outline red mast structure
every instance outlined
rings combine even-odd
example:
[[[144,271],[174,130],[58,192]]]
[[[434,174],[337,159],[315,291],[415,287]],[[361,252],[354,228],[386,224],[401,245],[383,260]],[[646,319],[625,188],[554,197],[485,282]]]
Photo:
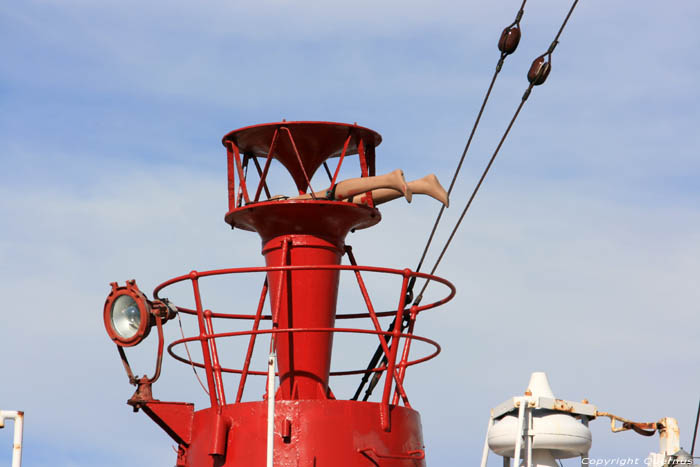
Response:
[[[375,149],[381,142],[380,134],[361,126],[326,122],[281,122],[247,127],[230,132],[222,139],[227,153],[229,211],[224,218],[233,228],[258,232],[267,266],[194,272],[168,280],[154,289],[153,300],[147,299],[130,280],[124,288],[114,284],[104,307],[104,323],[111,338],[115,341],[131,382],[139,387],[128,402],[136,410],[141,409],[178,443],[177,467],[232,466],[425,466],[425,454],[419,413],[411,407],[403,385],[408,367],[435,357],[441,349],[435,341],[412,333],[418,314],[449,301],[456,293],[453,285],[440,277],[404,270],[357,265],[345,238],[349,231],[373,226],[382,219],[369,191],[361,204],[312,196],[308,199],[271,199],[267,179],[271,163],[276,160],[288,170],[300,194],[311,192],[310,181],[316,171],[331,158],[337,158],[333,175],[326,164],[332,193],[342,165],[357,153],[361,178],[375,175]],[[178,312],[196,316],[200,335],[176,340],[166,348],[175,359],[204,370],[211,407],[196,411],[191,403],[158,401],[152,397],[152,385],[159,376],[164,345],[162,326]],[[205,310],[198,282],[212,275],[264,273],[265,277],[256,313],[234,314]],[[375,368],[331,372],[334,333],[358,333],[376,335],[386,361]],[[330,375],[383,374],[380,402],[337,399],[329,383]],[[152,327],[157,327],[159,343],[155,376],[134,378],[124,350],[145,338]],[[370,272],[399,276],[402,285],[396,292],[396,310],[376,311],[364,280]],[[367,308],[366,313],[336,314],[339,278],[342,271],[354,276]],[[447,294],[439,300],[420,306],[407,302],[408,283],[413,278],[427,279],[446,285]],[[220,363],[217,339],[248,338],[247,351],[241,368],[227,368]],[[192,284],[194,308],[177,307],[159,296],[167,286],[186,280]],[[276,356],[278,369],[275,373],[251,369],[254,348],[264,336],[269,336],[270,355]],[[268,389],[262,400],[243,401],[247,379],[252,376],[268,376]],[[238,320],[252,324],[252,328],[234,332],[215,333],[214,319]],[[180,345],[199,342],[204,360],[196,363],[178,353]],[[233,403],[228,402],[223,382],[223,374],[239,375]],[[419,340],[434,346],[431,354],[410,359],[412,340]],[[370,320],[371,328],[336,327],[336,320]],[[385,332],[380,325],[381,317],[395,317],[393,328]],[[279,377],[279,386],[273,395],[274,379],[269,374]],[[125,332],[121,319],[134,330]],[[347,256],[349,264],[341,264],[342,256]]]

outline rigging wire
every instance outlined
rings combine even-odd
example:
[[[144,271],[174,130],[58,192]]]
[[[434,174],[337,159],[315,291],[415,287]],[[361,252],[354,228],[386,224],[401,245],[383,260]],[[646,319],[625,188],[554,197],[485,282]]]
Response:
[[[323,166],[331,184],[333,183],[333,178],[330,170],[326,161],[324,161],[323,164]]]
[[[493,154],[475,187],[459,218],[431,270],[430,275],[434,274],[451,243],[461,223],[469,209],[502,146],[525,103],[535,83],[531,82],[525,92],[510,122],[500,140]],[[422,299],[424,293],[431,279],[427,279],[413,304],[418,304]]]
[[[574,0],[568,13],[554,39],[546,52],[538,57],[534,60],[528,73],[529,84],[512,118],[472,193],[449,237],[429,274],[434,274],[462,222],[492,165],[525,103],[529,97],[533,87],[544,83],[551,70],[551,56],[559,42],[560,37],[574,10],[577,5],[579,0]],[[419,294],[414,301],[414,305],[417,305],[422,299],[423,294],[431,280],[427,278]]]
[[[551,70],[551,56],[559,42],[559,39],[579,0],[574,0],[554,39],[546,52],[535,59],[532,64],[527,76],[529,84],[512,118],[471,195],[439,256],[431,270],[430,275],[434,274],[467,212],[519,114],[530,95],[533,87],[544,83]],[[510,27],[517,26],[519,35],[519,24],[526,0],[522,4],[515,21],[503,31],[499,45],[502,54],[472,131],[449,188],[448,195],[452,189],[469,147],[496,78],[502,66],[502,62],[505,58],[502,43]],[[415,281],[412,277],[407,290],[407,301],[414,300],[412,306],[418,306],[431,279],[427,279],[417,297],[413,300],[412,292]],[[440,219],[444,210],[444,206],[442,206],[436,220],[416,271],[421,268]],[[381,356],[382,362],[386,361],[386,355],[382,357],[382,348],[379,344],[369,364],[365,375],[376,366]],[[375,372],[363,398],[364,402],[368,399],[381,376],[381,372]],[[363,378],[352,400],[356,400],[367,381],[367,376]],[[400,328],[402,333],[408,323],[405,317]],[[383,337],[387,343],[391,337],[387,336]],[[394,320],[389,327],[393,330]]]
[[[524,8],[527,0],[523,0],[513,22],[503,30],[499,39],[498,46],[501,53],[483,100],[461,156],[452,178],[447,192],[449,197],[453,189],[475,134],[497,78],[502,68],[507,56],[515,52],[521,36],[520,29],[520,22],[524,13]],[[418,264],[415,271],[420,272],[436,231],[446,207],[442,204]],[[379,344],[368,365],[367,370],[376,368],[377,364],[382,356],[382,346]],[[369,378],[370,373],[366,371],[352,399],[356,401]],[[416,280],[415,276],[410,279],[407,289],[407,303],[413,300],[412,293]],[[373,380],[365,394],[364,401],[368,399],[381,374],[375,372]],[[394,328],[395,319],[389,324],[388,332]],[[390,338],[384,334],[381,338],[388,342]],[[408,323],[404,320],[401,326],[404,330]]]
[[[498,44],[501,54],[482,103],[453,176],[447,192],[448,196],[451,194],[469,149],[496,80],[502,68],[506,57],[515,51],[520,39],[520,22],[524,13],[524,8],[527,0],[523,0],[519,10],[514,21],[503,30]],[[420,271],[433,240],[435,233],[440,222],[446,206],[442,204],[432,228],[418,264],[416,268],[416,272]],[[407,292],[411,297],[413,288],[415,284],[415,278],[414,276],[408,284]],[[514,41],[514,45],[508,43],[508,36],[517,29],[517,35]],[[512,45],[512,47],[507,47],[508,45]]]
[[[203,383],[199,376],[193,361],[186,341],[184,343],[185,348],[188,358],[188,360],[197,379],[200,385],[206,394],[209,395],[209,392]],[[186,339],[184,333],[184,332],[179,311],[177,314],[179,325],[180,331],[183,339]]]
[[[529,95],[532,88],[535,85],[533,80],[529,85],[517,109],[490,160],[479,180],[449,237],[431,270],[430,275],[434,274],[448,248],[479,189],[482,183],[489,171],[499,151],[503,144]],[[413,302],[414,306],[419,304],[427,287],[431,279],[427,278],[420,292]],[[372,383],[368,389],[369,394],[366,392],[364,400],[366,401],[379,378],[379,373],[375,373]],[[405,331],[404,330],[405,319],[401,327],[401,332]],[[381,346],[378,349],[381,355]],[[384,356],[382,361],[386,360],[386,356]]]
[[[698,409],[696,417],[695,427],[694,432],[691,448],[691,452],[690,454],[692,458],[694,455],[695,445],[697,437],[698,429],[698,425],[700,421],[700,400],[698,404]]]

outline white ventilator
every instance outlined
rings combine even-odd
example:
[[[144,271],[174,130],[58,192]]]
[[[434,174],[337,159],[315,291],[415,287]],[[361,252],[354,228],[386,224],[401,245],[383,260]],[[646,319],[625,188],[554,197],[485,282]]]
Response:
[[[487,436],[484,448],[481,466],[486,467],[489,449],[504,458],[504,465],[510,465],[510,458],[515,459],[514,466],[535,467],[558,467],[557,459],[581,457],[583,461],[591,447],[591,433],[587,425],[590,419],[595,418],[596,407],[587,403],[572,402],[555,398],[545,373],[536,371],[531,376],[525,396],[513,397],[492,409]]]

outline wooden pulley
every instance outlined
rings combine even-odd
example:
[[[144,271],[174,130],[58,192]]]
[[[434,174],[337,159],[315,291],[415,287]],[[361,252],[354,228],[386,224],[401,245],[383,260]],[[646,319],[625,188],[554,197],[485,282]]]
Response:
[[[527,76],[529,82],[535,85],[539,85],[543,84],[546,80],[551,70],[551,63],[545,59],[544,55],[535,59],[532,64]]]
[[[507,27],[503,30],[498,42],[498,47],[501,52],[506,55],[512,54],[516,49],[519,43],[521,37],[521,33],[519,25],[512,25]]]

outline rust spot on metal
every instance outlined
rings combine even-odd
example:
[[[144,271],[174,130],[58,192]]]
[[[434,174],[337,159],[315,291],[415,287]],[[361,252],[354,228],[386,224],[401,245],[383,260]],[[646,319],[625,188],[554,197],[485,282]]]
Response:
[[[566,401],[559,399],[555,399],[554,404],[555,411],[556,410],[566,412],[573,412],[574,408],[573,406],[569,405]]]
[[[135,392],[132,396],[127,402],[127,404],[132,406],[135,412],[144,405],[148,402],[153,401],[151,382],[148,378],[142,376],[137,382],[137,388]]]
[[[610,418],[611,422],[611,432],[618,432],[625,431],[630,429],[643,436],[652,436],[658,429],[660,432],[660,438],[665,438],[666,434],[663,429],[663,424],[659,422],[643,423],[645,422],[634,422],[610,413],[597,411],[596,416]],[[623,423],[619,428],[615,424],[616,420]]]
[[[631,429],[637,433],[643,436],[652,436],[655,434],[657,427],[657,423],[630,423],[626,422],[622,425],[624,429]],[[662,430],[659,437],[664,438],[665,434]]]

